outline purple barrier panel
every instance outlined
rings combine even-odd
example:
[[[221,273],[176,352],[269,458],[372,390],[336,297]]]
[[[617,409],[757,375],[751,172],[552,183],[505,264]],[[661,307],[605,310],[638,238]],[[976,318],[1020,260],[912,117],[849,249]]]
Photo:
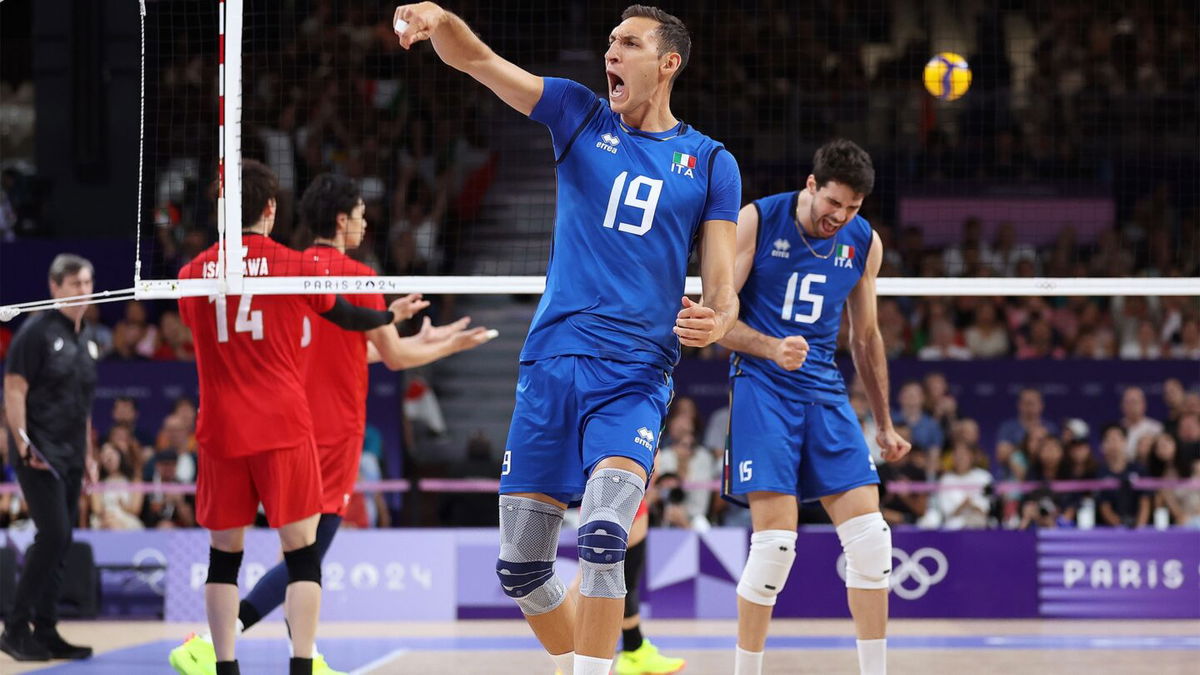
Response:
[[[1074,227],[1080,242],[1094,242],[1101,231],[1112,227],[1115,216],[1115,204],[1109,197],[1035,197],[1009,195],[1001,197],[905,197],[900,200],[900,222],[905,225],[914,224],[921,228],[926,246],[942,246],[961,241],[962,223],[971,216],[982,220],[984,240],[994,241],[1000,223],[1010,222],[1015,224],[1018,241],[1025,244],[1044,245],[1051,244],[1062,226],[1067,225]]]
[[[1037,616],[1036,557],[1034,533],[1025,531],[962,531],[954,532],[893,530],[893,551],[892,594],[889,610],[892,617],[940,617],[1020,618]],[[845,563],[836,533],[831,530],[806,530],[801,531],[797,545],[797,557],[788,583],[780,595],[773,615],[779,617],[849,617],[843,572]]]
[[[1037,533],[1039,610],[1042,616],[1092,618],[1200,618],[1200,530],[1140,531],[1098,529],[1089,531],[1067,530],[1044,530]]]
[[[448,530],[350,530],[339,533],[323,562],[322,620],[451,620],[455,619],[456,581],[454,577],[456,550],[455,532]],[[166,615],[168,621],[204,621],[203,588],[207,572],[208,534],[199,529],[169,533]],[[245,556],[239,576],[239,585],[244,593],[270,568],[280,560],[279,538],[271,530],[249,530],[246,535]],[[278,610],[267,617],[282,619],[282,612]]]
[[[496,572],[496,563],[499,550],[499,539],[498,530],[494,528],[462,528],[453,530],[458,547],[457,564],[458,575],[457,586],[457,618],[465,619],[521,618],[522,614],[514,601],[502,591]],[[565,585],[570,585],[578,571],[575,529],[565,527],[560,534],[555,572]]]

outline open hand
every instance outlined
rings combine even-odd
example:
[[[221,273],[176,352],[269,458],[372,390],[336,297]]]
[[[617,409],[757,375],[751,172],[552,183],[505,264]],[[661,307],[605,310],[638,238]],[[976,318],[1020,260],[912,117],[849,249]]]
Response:
[[[421,293],[414,293],[395,300],[389,305],[389,309],[396,317],[396,321],[401,321],[409,319],[430,305],[429,301],[423,299]]]

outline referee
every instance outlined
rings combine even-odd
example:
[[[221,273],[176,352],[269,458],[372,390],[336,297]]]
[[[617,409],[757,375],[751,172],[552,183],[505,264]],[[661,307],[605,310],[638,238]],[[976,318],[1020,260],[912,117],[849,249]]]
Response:
[[[26,320],[11,342],[4,379],[4,395],[8,426],[14,436],[8,460],[16,467],[17,478],[38,534],[27,551],[24,568],[15,593],[13,609],[0,636],[0,649],[18,661],[45,661],[53,658],[80,659],[91,657],[93,649],[67,643],[57,632],[57,607],[64,574],[64,562],[72,540],[72,528],[78,519],[78,504],[86,466],[89,479],[94,481],[95,463],[90,456],[90,413],[96,380],[95,360],[99,357],[98,347],[82,318],[87,306],[76,306],[42,312]],[[89,294],[93,291],[93,265],[84,258],[63,253],[54,259],[49,270],[49,286],[53,299]]]

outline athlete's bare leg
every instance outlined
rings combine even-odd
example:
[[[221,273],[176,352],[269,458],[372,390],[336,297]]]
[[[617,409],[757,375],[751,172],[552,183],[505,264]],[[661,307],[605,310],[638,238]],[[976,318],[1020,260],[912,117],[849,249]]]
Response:
[[[552,611],[537,615],[525,615],[526,620],[545,649],[553,656],[574,651],[574,642],[576,611],[576,600],[569,592],[563,602]],[[514,493],[510,496],[530,499],[554,505],[565,510],[568,505],[546,495],[538,493]],[[556,538],[559,533],[553,533]]]
[[[848,604],[855,623],[858,640],[883,639],[886,635],[888,612],[888,589],[877,590],[854,588],[847,588]],[[824,497],[820,500],[835,527],[858,516],[879,512],[879,494],[877,485],[864,485],[840,494]]]
[[[753,531],[775,530],[796,531],[798,524],[798,504],[795,496],[781,493],[759,491],[746,494],[750,505]],[[763,652],[773,607],[751,602],[738,595],[738,646],[742,649],[751,652]]]
[[[294,656],[298,658],[312,658],[320,608],[321,594],[321,584],[310,581],[290,582],[287,587],[285,603],[285,613],[290,631]],[[284,553],[312,545],[315,541],[319,514],[315,514],[307,518],[280,527],[278,531]]]
[[[219,583],[207,583],[205,587],[205,604],[207,617],[217,661],[230,661],[235,659],[235,643],[237,631],[237,617],[239,602],[238,588],[235,584]],[[241,552],[244,547],[244,528],[210,531],[210,540],[212,548],[229,553]]]

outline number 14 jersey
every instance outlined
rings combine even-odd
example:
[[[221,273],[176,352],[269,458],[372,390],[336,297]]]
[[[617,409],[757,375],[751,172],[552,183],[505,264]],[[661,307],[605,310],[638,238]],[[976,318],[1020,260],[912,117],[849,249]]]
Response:
[[[856,216],[831,239],[807,239],[817,257],[802,240],[795,216],[799,191],[772,195],[753,202],[760,218],[753,265],[739,296],[742,321],[758,332],[778,338],[801,334],[808,342],[810,350],[802,367],[789,373],[771,360],[735,352],[731,360],[731,377],[746,376],[759,383],[777,390],[779,395],[794,400],[841,404],[846,398],[845,384],[834,359],[845,301],[862,276],[873,238],[872,227],[860,216]]]
[[[196,437],[202,453],[225,458],[239,457],[268,451],[294,448],[313,443],[313,424],[301,375],[301,348],[304,320],[325,321],[311,314],[329,311],[336,299],[331,295],[204,296],[179,299],[180,317],[193,333],[200,392]],[[322,275],[326,272],[300,253],[261,235],[243,233],[244,270],[247,276]],[[218,247],[216,243],[181,269],[179,279],[215,278]]]
[[[557,205],[553,249],[547,271],[547,284],[521,355],[522,362],[564,355],[591,356],[626,362],[650,363],[669,371],[679,358],[679,342],[672,330],[684,288],[689,256],[704,220],[736,220],[741,198],[741,182],[736,161],[722,145],[682,123],[663,133],[649,133],[627,127],[609,105],[584,86],[569,80],[545,77],[543,94],[530,117],[548,126],[552,134],[557,168]]]

